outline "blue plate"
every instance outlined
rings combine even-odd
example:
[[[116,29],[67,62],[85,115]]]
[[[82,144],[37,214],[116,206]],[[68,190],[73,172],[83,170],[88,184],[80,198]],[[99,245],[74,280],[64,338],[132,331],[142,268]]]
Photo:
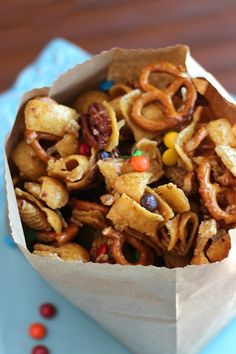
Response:
[[[6,211],[5,190],[3,174],[3,158],[1,152],[0,157],[0,203],[1,207],[0,222],[1,237],[0,244],[0,354],[25,354],[30,353],[33,346],[39,343],[30,338],[27,333],[29,324],[40,321],[48,327],[48,335],[41,343],[47,345],[52,354],[130,354],[126,349],[85,314],[66,301],[63,297],[53,290],[29,264],[17,248],[11,242]],[[0,143],[3,147],[4,138],[12,126],[21,96],[24,92],[36,87],[49,86],[56,77],[71,67],[86,60],[90,55],[78,47],[62,39],[56,39],[49,43],[35,62],[21,72],[12,88],[0,96],[0,114],[1,118]],[[234,320],[203,350],[201,354],[235,354],[236,319]],[[38,306],[45,302],[52,302],[58,307],[58,314],[55,319],[43,320],[38,313]],[[188,352],[191,354],[191,347]]]

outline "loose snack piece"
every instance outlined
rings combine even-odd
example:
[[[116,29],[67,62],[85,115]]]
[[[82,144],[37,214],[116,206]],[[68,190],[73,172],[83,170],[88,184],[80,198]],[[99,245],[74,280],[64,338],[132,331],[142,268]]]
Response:
[[[77,224],[71,223],[70,225],[66,227],[63,231],[59,233],[51,231],[47,232],[37,231],[36,236],[37,241],[47,243],[51,243],[53,242],[58,245],[61,246],[71,241],[75,238],[79,231],[79,228]]]
[[[162,216],[158,213],[151,213],[146,209],[140,206],[140,205],[125,194],[122,195],[114,204],[107,215],[107,218],[111,220],[117,230],[123,230],[128,227],[132,228],[145,234],[155,239],[157,232],[158,225],[164,220]]]
[[[49,354],[49,351],[47,347],[43,345],[37,345],[33,347],[32,350],[31,354]]]
[[[56,232],[61,232],[63,225],[64,221],[62,217],[54,211],[46,207],[36,198],[33,195],[18,188],[16,188],[15,191],[18,204],[19,211],[22,219],[25,224],[29,227],[36,230],[40,230],[47,231],[52,229]]]
[[[39,178],[39,180],[40,184],[36,183],[28,182],[24,183],[24,188],[30,193],[34,196],[42,201],[44,201],[46,205],[53,209],[61,208],[67,204],[69,199],[69,195],[68,192],[64,186],[59,180],[47,176],[43,176]]]
[[[112,113],[114,116],[114,112],[111,110],[108,112],[106,107],[100,103],[91,103],[88,108],[88,113],[82,115],[81,119],[83,135],[84,140],[92,147],[97,149],[101,149],[106,147],[109,142],[112,132],[112,118],[110,118],[109,113]]]
[[[56,313],[57,313],[57,309],[55,305],[51,303],[43,303],[39,308],[39,312],[41,316],[48,319],[49,318],[51,318],[55,317]]]
[[[163,62],[153,63],[142,69],[139,82],[141,87],[146,93],[142,94],[134,103],[131,115],[134,122],[143,129],[150,132],[161,132],[176,127],[186,119],[192,113],[194,104],[196,99],[196,91],[193,84],[184,67],[178,66],[178,67],[170,63],[162,61]],[[175,80],[163,91],[149,83],[149,75],[153,72],[165,73],[174,76]],[[147,119],[142,115],[142,108],[148,103],[157,101],[163,113],[163,120],[155,122]],[[181,87],[185,87],[187,91],[184,103],[176,110],[172,101],[173,97]]]
[[[65,133],[72,132],[77,135],[79,127],[77,122],[78,116],[77,112],[73,109],[66,106],[60,105],[55,101],[48,97],[37,97],[39,98],[32,99],[26,104],[25,111],[25,121],[26,129],[31,131],[52,134],[59,137],[63,137]]]
[[[185,212],[190,210],[190,206],[188,198],[187,198],[182,189],[178,188],[175,184],[171,183],[167,183],[169,184],[162,185],[156,188],[155,190],[167,203],[172,209],[173,211],[181,213]]]
[[[46,167],[47,167],[46,163],[45,163],[39,159],[36,153],[32,148],[31,146],[27,144],[24,140],[23,140],[18,143],[14,149],[11,154],[12,159],[19,170],[20,175],[25,179],[31,181],[37,181],[37,179],[46,173]]]
[[[47,333],[47,329],[46,328],[43,324],[39,323],[32,323],[29,328],[28,330],[31,337],[36,340],[40,340],[44,338],[45,337]]]
[[[131,236],[112,229],[108,228],[103,231],[103,235],[107,236],[105,237],[109,237],[113,240],[112,251],[113,257],[117,263],[124,265],[144,265],[144,266],[148,265],[153,264],[154,260],[153,254],[152,251],[149,246],[145,245],[146,244],[141,241],[140,241],[135,238],[131,237]],[[127,260],[123,253],[123,248],[125,243],[127,243],[133,247],[139,254],[138,255],[138,259],[136,262],[132,262],[132,263]]]
[[[35,244],[34,247],[34,253],[41,256],[46,256],[50,257],[50,254],[54,254],[61,258],[62,260],[67,261],[73,261],[88,262],[90,258],[88,253],[86,250],[76,243],[69,242],[64,245],[59,247],[45,245],[43,244]]]
[[[24,111],[24,125],[21,139],[12,151],[12,171],[19,210],[23,224],[36,234],[31,250],[36,255],[62,261],[105,263],[127,265],[183,267],[189,264],[198,265],[220,261],[227,256],[231,246],[228,230],[236,225],[236,147],[235,126],[231,125],[234,109],[222,110],[219,101],[209,94],[209,83],[199,78],[191,78],[185,66],[166,61],[144,60],[137,58],[136,62],[129,62],[124,76],[124,63],[112,62],[105,80],[97,84],[89,83],[91,89],[76,93],[72,98],[72,107],[63,105],[48,97],[35,97],[27,102]]]

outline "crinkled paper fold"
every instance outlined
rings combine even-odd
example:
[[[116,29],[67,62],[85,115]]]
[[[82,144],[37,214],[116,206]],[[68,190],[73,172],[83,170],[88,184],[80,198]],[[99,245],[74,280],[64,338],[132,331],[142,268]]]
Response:
[[[118,67],[125,69],[109,73],[112,79],[120,79],[122,75],[135,77],[143,65],[160,59],[172,61],[177,64],[186,64],[191,77],[205,77],[211,84],[202,88],[204,94],[211,99],[219,117],[224,116],[236,121],[236,108],[231,97],[216,80],[213,76],[206,72],[190,55],[187,46],[179,46],[153,50],[128,50],[116,48],[101,54],[70,70],[56,80],[51,88],[46,88],[34,90],[25,94],[22,100],[13,129],[5,145],[5,172],[9,217],[13,238],[31,265],[41,273],[45,279],[69,300],[87,313],[126,345],[133,353],[146,354],[190,354],[199,352],[203,345],[225,325],[236,313],[236,252],[235,231],[230,231],[232,245],[228,258],[219,263],[206,265],[172,269],[137,266],[125,266],[105,264],[77,263],[64,262],[56,259],[47,259],[30,253],[26,247],[22,226],[17,206],[7,158],[13,148],[19,140],[23,130],[23,119],[22,112],[24,104],[27,100],[35,96],[47,94],[62,103],[68,103],[82,91],[88,89],[106,78],[110,63],[117,63]]]

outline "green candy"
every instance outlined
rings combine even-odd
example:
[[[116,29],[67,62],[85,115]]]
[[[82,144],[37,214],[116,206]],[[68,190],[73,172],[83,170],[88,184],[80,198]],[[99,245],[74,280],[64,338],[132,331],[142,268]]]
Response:
[[[142,155],[142,151],[140,150],[135,149],[137,148],[133,148],[132,151],[131,155],[134,156],[141,156]]]
[[[137,150],[137,149],[138,148],[134,147],[131,152],[131,155],[127,156],[122,156],[122,155],[119,157],[126,159],[128,159],[132,157],[133,156],[142,156],[142,152],[141,150]]]

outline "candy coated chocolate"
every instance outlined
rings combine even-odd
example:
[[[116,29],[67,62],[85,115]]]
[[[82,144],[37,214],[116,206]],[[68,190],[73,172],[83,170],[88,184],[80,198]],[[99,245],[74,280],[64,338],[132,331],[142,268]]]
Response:
[[[107,81],[103,81],[99,86],[99,89],[103,91],[108,91],[115,83],[114,81],[110,80],[105,80]]]
[[[140,202],[141,206],[148,210],[148,211],[152,212],[156,211],[157,207],[158,207],[158,203],[156,197],[151,194],[144,194],[141,199]]]
[[[104,150],[99,150],[98,153],[98,159],[102,160],[110,157],[110,153]]]
[[[34,323],[30,325],[29,330],[29,334],[33,339],[38,340],[43,339],[46,335],[47,331],[45,326],[43,324],[39,323]]]
[[[38,345],[32,348],[32,352],[30,353],[35,354],[49,354],[49,352],[48,348],[43,345]]]
[[[39,309],[40,314],[45,318],[51,318],[55,316],[56,314],[56,308],[53,304],[49,303],[45,303],[41,305]]]

